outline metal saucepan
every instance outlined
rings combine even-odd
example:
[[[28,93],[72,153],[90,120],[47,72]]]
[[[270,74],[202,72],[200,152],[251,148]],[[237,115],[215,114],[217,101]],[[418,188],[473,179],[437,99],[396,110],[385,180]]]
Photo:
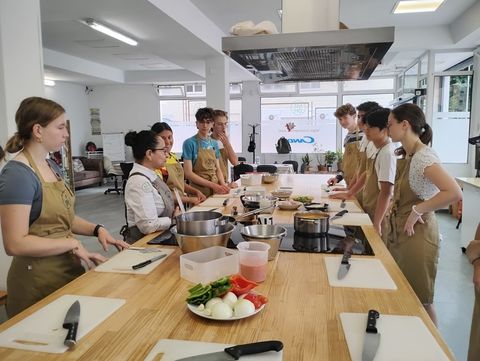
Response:
[[[298,212],[294,214],[294,227],[295,231],[301,234],[308,235],[315,235],[324,234],[328,233],[329,227],[329,219],[330,215],[328,213],[320,212]]]
[[[226,225],[230,221],[228,217],[224,216],[219,212],[208,211],[206,212],[192,212],[186,213],[176,216],[176,228],[179,233],[185,235],[192,235],[196,236],[205,235],[213,235],[218,233],[218,227]]]

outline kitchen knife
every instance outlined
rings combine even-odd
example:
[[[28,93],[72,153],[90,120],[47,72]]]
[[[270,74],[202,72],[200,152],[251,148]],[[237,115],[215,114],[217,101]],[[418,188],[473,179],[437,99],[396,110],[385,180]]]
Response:
[[[167,256],[167,254],[162,254],[160,255],[143,262],[133,265],[132,268],[134,270],[142,268],[150,264]]]
[[[76,338],[79,321],[80,313],[80,304],[78,300],[72,304],[67,312],[63,324],[63,328],[68,330],[66,338],[65,337],[64,345],[68,346],[71,350],[76,344]]]
[[[261,353],[269,351],[276,351],[278,352],[283,349],[283,345],[281,341],[271,340],[273,341],[265,341],[253,343],[238,345],[226,348],[222,351],[194,356],[175,360],[178,361],[225,361],[238,360],[241,356]]]
[[[347,251],[345,251],[342,258],[340,266],[338,270],[337,277],[339,280],[343,279],[347,274],[349,270],[351,265],[350,266],[349,260],[351,256],[351,253]]]
[[[345,199],[342,199],[340,204],[340,208],[345,208],[346,207],[346,203]]]
[[[378,311],[374,310],[369,310],[368,315],[366,331],[364,342],[363,344],[362,361],[373,361],[377,352],[379,345],[381,336],[378,332],[376,326],[376,321],[380,315]]]
[[[333,220],[341,218],[344,214],[348,213],[348,210],[343,210],[339,212],[330,218],[330,220]]]

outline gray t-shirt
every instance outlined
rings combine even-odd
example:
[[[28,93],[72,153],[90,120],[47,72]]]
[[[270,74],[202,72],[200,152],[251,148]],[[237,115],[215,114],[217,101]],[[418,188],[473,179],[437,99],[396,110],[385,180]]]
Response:
[[[42,189],[40,180],[33,170],[22,162],[11,160],[3,167],[0,173],[0,204],[4,205],[11,204],[18,204],[31,205],[29,221],[30,226],[40,215],[42,206]],[[57,174],[62,174],[55,162],[48,160],[52,168]]]

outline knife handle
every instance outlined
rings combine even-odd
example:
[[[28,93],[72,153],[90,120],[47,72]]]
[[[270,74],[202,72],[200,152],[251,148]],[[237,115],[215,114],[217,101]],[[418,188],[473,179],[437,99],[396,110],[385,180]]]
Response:
[[[76,323],[67,323],[63,324],[63,328],[65,328],[68,330],[67,335],[65,339],[64,344],[70,348],[74,347],[76,344],[76,337],[78,326],[78,322],[74,322]]]
[[[349,210],[343,210],[334,215],[340,217],[349,212],[347,211]]]
[[[366,332],[369,333],[377,334],[378,332],[376,326],[376,321],[379,317],[380,315],[378,311],[371,309],[373,310],[369,310],[368,315],[367,325]]]
[[[246,344],[233,346],[234,347],[225,348],[225,352],[231,356],[236,360],[245,355],[261,353],[269,351],[279,351],[283,349],[283,343],[280,341],[273,340],[271,341],[265,341]]]
[[[132,268],[134,270],[142,268],[148,265],[153,262],[150,260],[149,260],[133,265]]]

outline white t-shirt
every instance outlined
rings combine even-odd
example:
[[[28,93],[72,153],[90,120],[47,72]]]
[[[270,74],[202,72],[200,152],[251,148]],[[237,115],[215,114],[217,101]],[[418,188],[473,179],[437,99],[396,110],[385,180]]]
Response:
[[[387,182],[393,184],[395,183],[396,167],[396,157],[393,151],[397,148],[391,143],[389,143],[379,150],[376,150],[370,158],[374,158],[376,153],[377,155],[375,163],[375,170],[377,175],[378,181],[378,186],[380,190],[380,182]]]
[[[409,184],[411,188],[421,200],[427,200],[433,197],[439,190],[429,179],[424,176],[424,172],[425,168],[434,164],[442,164],[437,154],[432,148],[427,146],[418,151],[413,155],[410,166],[409,177]]]

